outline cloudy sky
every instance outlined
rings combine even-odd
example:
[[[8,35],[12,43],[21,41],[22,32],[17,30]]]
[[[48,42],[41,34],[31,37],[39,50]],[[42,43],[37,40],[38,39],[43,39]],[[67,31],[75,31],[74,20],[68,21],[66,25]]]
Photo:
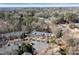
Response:
[[[51,4],[47,3],[18,3],[20,4],[16,3],[12,4],[13,3],[2,3],[1,2],[0,7],[79,7],[79,3],[70,3],[72,4],[68,3],[63,4],[65,3],[53,3],[55,4],[49,3]]]

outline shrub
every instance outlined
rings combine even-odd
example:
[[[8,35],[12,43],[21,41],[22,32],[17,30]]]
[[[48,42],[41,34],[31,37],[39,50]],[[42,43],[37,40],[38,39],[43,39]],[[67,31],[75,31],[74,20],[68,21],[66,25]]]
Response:
[[[73,23],[72,23],[68,26],[72,29],[76,28],[76,25]]]
[[[68,12],[69,13],[65,13],[64,16],[66,21],[69,22],[74,22],[78,17],[78,15],[77,14]]]
[[[52,23],[57,24],[63,23],[64,21],[64,16],[59,16],[57,17],[51,17]]]
[[[56,44],[56,37],[54,35],[51,40],[51,44],[52,43]]]
[[[33,49],[32,44],[31,46],[28,42],[27,44],[23,43],[22,42],[21,46],[18,47],[18,51],[17,49],[19,55],[23,54],[25,52],[29,52],[33,54]]]
[[[57,28],[53,31],[56,38],[60,38],[62,35],[62,30],[59,28]]]
[[[66,55],[67,54],[66,49],[63,49],[61,47],[59,52],[63,55]]]

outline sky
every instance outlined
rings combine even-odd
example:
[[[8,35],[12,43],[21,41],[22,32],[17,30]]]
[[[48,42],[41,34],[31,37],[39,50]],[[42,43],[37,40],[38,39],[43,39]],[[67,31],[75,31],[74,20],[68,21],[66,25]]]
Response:
[[[0,7],[79,7],[79,3],[49,3],[51,4],[47,3],[0,3]]]

